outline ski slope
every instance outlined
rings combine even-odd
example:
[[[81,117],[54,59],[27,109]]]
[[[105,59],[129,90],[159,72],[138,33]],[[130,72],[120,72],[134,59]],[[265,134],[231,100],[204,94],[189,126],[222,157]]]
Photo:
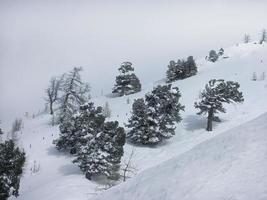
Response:
[[[263,72],[267,73],[267,46],[250,43],[238,45],[225,49],[225,55],[230,58],[220,60],[214,63],[210,63],[203,59],[197,59],[199,73],[192,77],[172,83],[174,86],[178,86],[182,94],[181,102],[185,107],[185,112],[182,112],[183,121],[177,125],[175,136],[157,147],[134,146],[130,144],[125,145],[125,153],[121,163],[126,162],[133,149],[134,153],[132,162],[136,170],[132,178],[107,191],[103,190],[106,184],[99,181],[89,181],[72,162],[73,157],[57,151],[51,142],[58,137],[58,127],[52,127],[49,123],[50,115],[41,115],[34,119],[24,119],[24,128],[19,135],[19,145],[25,149],[27,156],[27,161],[21,183],[19,200],[65,200],[112,199],[116,200],[123,199],[206,199],[232,199],[251,199],[249,194],[258,195],[259,199],[266,199],[266,181],[262,180],[266,174],[263,170],[266,165],[266,144],[267,136],[264,132],[266,119],[267,105],[267,80],[252,81],[252,75],[255,71],[259,78]],[[199,93],[208,81],[213,78],[236,81],[240,83],[245,100],[244,104],[226,105],[227,113],[218,115],[222,119],[222,123],[214,123],[214,132],[205,132],[206,122],[206,116],[196,116],[196,111],[193,105],[198,98]],[[142,91],[133,95],[116,98],[111,98],[107,96],[103,96],[93,99],[96,105],[103,105],[108,102],[112,111],[111,120],[118,120],[122,126],[126,122],[131,110],[131,105],[134,99],[142,97],[156,85],[165,83],[163,79],[142,87]],[[255,193],[250,193],[253,187]],[[254,184],[259,185],[258,190]],[[131,104],[127,104],[128,98]],[[241,194],[247,189],[247,193]],[[234,188],[230,187],[239,185]]]
[[[184,200],[209,200],[220,199],[249,200],[253,199],[262,200],[267,200],[267,137],[266,133],[267,127],[267,113],[266,113],[249,122],[227,131],[220,135],[200,144],[183,154],[167,161],[157,166],[142,172],[138,176],[127,182],[111,189],[96,199],[107,200],[107,199],[126,200],[147,199],[160,200],[164,199],[171,200],[183,199]]]

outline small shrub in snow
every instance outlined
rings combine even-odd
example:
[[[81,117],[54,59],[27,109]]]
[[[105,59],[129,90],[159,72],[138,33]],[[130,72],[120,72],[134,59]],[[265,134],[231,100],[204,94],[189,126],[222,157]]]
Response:
[[[244,39],[244,43],[249,43],[251,39],[250,40],[250,35],[246,34],[245,33]]]
[[[256,72],[253,72],[252,76],[252,80],[255,81],[257,80],[257,76]]]
[[[261,37],[259,43],[262,44],[267,41],[267,34],[265,29],[263,29],[261,35]]]
[[[134,101],[132,108],[132,115],[128,122],[127,126],[130,130],[127,135],[127,136],[131,142],[139,144],[157,144],[170,137],[175,134],[175,123],[181,122],[180,111],[184,110],[184,106],[182,106],[179,102],[181,95],[177,87],[172,88],[170,83],[169,85],[158,86],[154,88],[152,92],[148,94],[146,94],[145,99],[138,99]]]
[[[120,73],[121,74],[116,77],[116,82],[112,92],[113,93],[119,96],[127,95],[135,93],[141,91],[141,85],[140,81],[137,76],[133,73],[134,69],[131,62],[123,62],[118,70],[119,70]]]
[[[206,130],[208,131],[212,131],[212,121],[217,120],[218,122],[219,118],[213,115],[217,113],[221,112],[225,113],[226,111],[224,107],[223,108],[223,103],[231,103],[235,102],[239,103],[244,101],[243,94],[239,90],[240,85],[237,82],[220,80],[212,79],[212,81],[211,79],[207,85],[206,83],[205,89],[201,94],[201,98],[199,102],[195,102],[195,108],[199,109],[200,111],[196,114],[204,114],[208,113],[207,122],[207,126]]]

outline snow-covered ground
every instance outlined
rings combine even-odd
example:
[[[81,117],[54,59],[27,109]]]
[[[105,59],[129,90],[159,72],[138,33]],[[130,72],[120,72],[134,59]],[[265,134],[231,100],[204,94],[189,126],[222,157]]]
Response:
[[[140,147],[125,144],[125,154],[122,162],[127,161],[132,150],[134,154],[132,162],[136,170],[137,175],[107,191],[100,189],[106,187],[100,183],[87,180],[77,167],[71,162],[73,158],[68,155],[57,151],[51,141],[58,137],[58,128],[49,125],[50,115],[41,115],[33,119],[24,119],[24,128],[19,135],[19,144],[25,149],[27,156],[27,161],[24,174],[21,180],[21,184],[19,200],[85,200],[97,198],[102,199],[193,199],[267,199],[266,193],[267,184],[266,180],[267,148],[267,138],[266,131],[267,111],[267,79],[263,80],[252,81],[252,75],[255,71],[260,80],[262,72],[267,73],[267,46],[251,43],[238,45],[225,49],[225,55],[230,57],[226,59],[221,59],[215,63],[208,62],[202,59],[197,60],[199,72],[195,76],[173,83],[174,86],[178,86],[182,94],[181,102],[185,107],[185,112],[182,112],[183,121],[177,125],[176,135],[163,144],[156,147]],[[198,98],[200,92],[211,78],[220,78],[239,82],[241,86],[240,90],[244,93],[245,102],[243,104],[227,105],[227,113],[219,115],[223,122],[214,124],[214,132],[205,132],[206,122],[206,116],[196,116],[196,111],[193,105]],[[164,79],[144,86],[141,92],[128,96],[116,98],[111,98],[104,96],[93,99],[97,106],[109,102],[112,112],[111,120],[118,120],[122,125],[126,122],[131,110],[131,103],[136,98],[142,97],[156,85],[165,82]],[[126,104],[129,97],[130,104]],[[163,79],[166,74],[162,74]]]

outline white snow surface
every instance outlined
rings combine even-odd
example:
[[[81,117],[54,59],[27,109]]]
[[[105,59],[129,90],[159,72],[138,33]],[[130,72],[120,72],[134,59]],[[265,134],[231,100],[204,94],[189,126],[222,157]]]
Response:
[[[88,181],[77,166],[72,163],[73,157],[56,150],[52,140],[57,138],[59,133],[58,127],[52,127],[49,123],[50,115],[41,115],[33,119],[24,119],[24,128],[19,135],[19,145],[25,149],[27,158],[23,176],[21,180],[20,197],[10,199],[25,200],[65,200],[112,199],[116,200],[131,199],[161,200],[182,199],[190,200],[197,199],[205,200],[210,199],[244,200],[255,199],[260,200],[267,199],[267,134],[266,130],[267,112],[267,80],[252,81],[252,75],[255,71],[259,79],[263,72],[267,73],[267,44],[262,45],[251,43],[238,45],[225,49],[225,55],[230,57],[226,59],[221,59],[217,62],[211,63],[202,59],[196,60],[199,72],[195,76],[175,82],[172,86],[178,86],[182,94],[181,102],[185,107],[185,112],[181,112],[183,121],[177,125],[175,136],[155,147],[134,146],[130,144],[125,145],[122,163],[127,161],[134,148],[133,164],[136,169],[136,175],[132,174],[132,178],[108,190],[98,189],[106,186],[100,181]],[[196,110],[193,105],[198,98],[200,92],[208,81],[214,78],[236,81],[240,83],[245,100],[243,104],[226,105],[227,113],[218,115],[223,121],[219,123],[214,123],[214,132],[206,132],[206,117],[196,115]],[[134,99],[142,97],[156,85],[165,83],[163,79],[142,87],[142,92],[128,96],[113,98],[103,96],[93,99],[96,105],[103,105],[108,102],[112,111],[110,120],[118,120],[122,126],[127,120],[130,115],[131,105]],[[130,99],[130,104],[127,104],[127,99]]]

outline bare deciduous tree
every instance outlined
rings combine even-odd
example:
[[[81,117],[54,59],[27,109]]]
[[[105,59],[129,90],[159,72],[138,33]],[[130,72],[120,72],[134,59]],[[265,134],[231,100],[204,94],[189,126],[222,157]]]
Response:
[[[132,160],[134,156],[134,148],[132,148],[131,154],[129,156],[128,160],[124,163],[124,167],[122,169],[122,175],[121,175],[123,179],[123,182],[125,182],[127,178],[130,178],[129,174],[135,174],[137,170],[135,166],[133,165]]]
[[[46,100],[49,105],[50,113],[52,115],[54,114],[53,105],[58,99],[58,94],[60,90],[62,79],[63,78],[58,78],[54,77],[52,78],[51,78],[49,87],[46,90],[47,98]]]

